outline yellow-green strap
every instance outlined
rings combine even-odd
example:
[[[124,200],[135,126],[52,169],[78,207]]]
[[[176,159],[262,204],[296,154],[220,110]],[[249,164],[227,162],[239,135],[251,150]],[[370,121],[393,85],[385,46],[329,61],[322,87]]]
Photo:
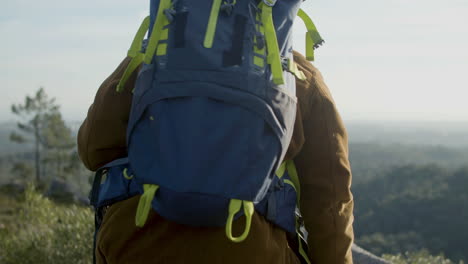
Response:
[[[218,20],[219,12],[222,1],[223,0],[213,0],[213,2],[209,19],[206,32],[205,34],[204,47],[207,48],[212,48]]]
[[[301,71],[299,69],[297,66],[297,62],[296,64],[295,61],[291,59],[289,59],[288,62],[288,68],[289,72],[293,73],[299,80],[306,80],[306,78],[305,74]]]
[[[276,176],[281,179],[284,175],[286,170],[286,162],[283,162],[280,166],[276,172]]]
[[[293,161],[291,160],[287,160],[289,161],[286,161],[287,170],[290,178],[296,188],[297,198],[298,203],[297,204],[298,208],[300,208],[300,204],[299,204],[301,192],[300,183],[296,167]]]
[[[281,179],[284,175],[287,170],[290,180],[287,179],[283,181],[288,184],[294,186],[292,187],[296,190],[297,196],[297,205],[299,209],[300,193],[300,183],[296,167],[293,161],[291,160],[286,160],[288,161],[284,161],[276,172],[276,176]]]
[[[273,82],[278,85],[284,84],[283,71],[280,56],[278,43],[272,15],[272,6],[267,5],[264,1],[272,1],[270,0],[263,0],[260,4],[262,15],[262,22],[264,26],[265,30],[265,35],[267,47],[267,60],[268,64],[270,64],[273,77]],[[273,3],[270,4],[273,5]]]
[[[284,182],[286,184],[291,185],[296,192],[297,194],[297,190],[295,185],[291,180],[285,179]]]
[[[148,30],[150,22],[150,18],[148,15],[143,21],[140,26],[136,34],[129,50],[127,54],[130,58],[132,58],[117,86],[116,91],[119,92],[123,91],[123,88],[133,72],[137,69],[140,64],[142,63],[144,55],[141,53],[142,45],[145,35]]]
[[[162,32],[164,28],[164,25],[170,22],[164,14],[164,10],[171,7],[171,0],[160,0],[160,2],[155,23],[154,23],[150,39],[149,40],[144,59],[144,63],[149,64],[151,63],[162,35]]]
[[[296,205],[299,209],[300,211],[300,197],[301,193],[300,188],[300,183],[296,167],[293,161],[292,160],[288,160],[287,162],[286,160],[288,174],[291,180],[290,182],[292,183],[295,188],[296,192],[296,199],[297,197]],[[296,229],[298,241],[298,247],[299,253],[302,257],[307,263],[307,264],[311,264],[311,262],[308,256],[308,254],[305,250],[303,246],[302,240],[299,234],[299,231],[300,225],[297,218],[296,219]]]
[[[123,175],[125,179],[129,180],[133,179],[134,176],[132,175],[128,175],[128,168],[125,168],[123,171]]]
[[[298,240],[299,253],[307,263],[307,264],[311,264],[311,262],[308,256],[308,253],[304,250],[303,245],[303,244],[299,235],[300,234],[297,234]]]
[[[151,208],[151,204],[154,197],[159,187],[158,185],[150,184],[144,184],[143,186],[144,192],[141,196],[139,202],[136,213],[135,223],[137,227],[142,227],[144,226],[146,222]]]
[[[290,185],[295,189],[296,193],[296,205],[300,210],[300,184],[296,167],[293,161],[289,160],[284,162],[290,178],[292,180],[284,180],[285,183]],[[298,247],[299,253],[302,257],[307,263],[307,264],[311,264],[311,262],[308,256],[308,254],[305,250],[303,246],[302,240],[299,233],[300,225],[298,221],[298,218],[296,218],[296,229],[298,241]]]
[[[140,53],[133,57],[127,67],[118,84],[116,90],[118,92],[122,92],[124,88],[126,83],[132,74],[141,64],[143,60],[144,56],[144,54]]]
[[[150,22],[150,18],[148,15],[142,22],[135,36],[130,48],[128,52],[128,56],[133,58],[139,54],[142,48],[142,44],[145,36],[149,28]]]
[[[306,34],[306,56],[307,60],[312,61],[314,60],[314,49],[316,48],[324,42],[311,18],[301,9],[300,9],[297,14],[303,21],[308,31]]]
[[[243,241],[247,238],[250,231],[252,217],[254,213],[254,206],[253,202],[249,201],[244,201],[236,199],[231,199],[229,206],[229,213],[226,225],[226,234],[229,239],[234,242],[238,243]],[[242,235],[238,237],[233,237],[232,228],[234,217],[241,209],[242,205],[244,207],[244,211],[246,222],[244,231]]]

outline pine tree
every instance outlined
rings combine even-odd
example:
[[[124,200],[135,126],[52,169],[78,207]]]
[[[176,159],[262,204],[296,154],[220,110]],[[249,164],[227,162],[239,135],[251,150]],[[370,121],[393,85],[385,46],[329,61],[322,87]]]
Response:
[[[34,96],[26,96],[23,104],[13,104],[11,110],[20,120],[17,124],[18,131],[12,132],[9,139],[18,143],[33,143],[34,147],[34,163],[36,184],[40,184],[43,179],[43,175],[45,171],[45,165],[48,163],[55,163],[55,174],[59,175],[64,165],[65,157],[70,150],[74,148],[75,142],[72,136],[70,128],[67,127],[60,112],[60,108],[55,99],[49,97],[41,86]]]

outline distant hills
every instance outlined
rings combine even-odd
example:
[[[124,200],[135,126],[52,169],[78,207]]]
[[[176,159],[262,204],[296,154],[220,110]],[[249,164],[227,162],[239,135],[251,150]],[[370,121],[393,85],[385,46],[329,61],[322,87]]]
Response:
[[[441,162],[448,166],[457,165],[463,162],[468,163],[468,124],[462,123],[425,123],[395,122],[346,122],[346,124],[349,135],[351,154],[351,158],[356,168],[361,166],[360,162],[373,163],[380,166],[391,165],[390,163],[404,164],[405,163],[425,163],[433,161]],[[32,145],[14,143],[9,140],[10,133],[15,130],[16,126],[15,122],[4,122],[0,124],[0,156],[28,151],[32,149]],[[77,133],[81,122],[78,121],[68,122],[74,133]]]
[[[468,148],[468,123],[466,122],[404,122],[353,122],[346,122],[346,126],[349,133],[350,143],[360,143],[399,144],[404,145],[408,144],[413,145],[439,146],[459,148]]]
[[[346,125],[351,143],[368,143],[389,144],[439,146],[454,148],[468,148],[468,123],[442,122],[388,122],[380,121],[376,122],[368,121],[347,121]],[[8,152],[22,149],[16,144],[9,144],[9,135],[16,127],[16,122],[0,122],[0,155]],[[70,121],[68,124],[76,133],[81,123],[80,121]]]

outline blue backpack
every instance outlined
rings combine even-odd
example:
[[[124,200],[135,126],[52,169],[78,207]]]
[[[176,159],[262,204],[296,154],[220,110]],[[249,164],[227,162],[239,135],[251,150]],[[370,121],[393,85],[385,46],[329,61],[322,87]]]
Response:
[[[283,161],[292,136],[296,113],[295,78],[304,79],[304,74],[297,69],[292,56],[292,24],[297,15],[303,19],[308,29],[306,37],[306,57],[313,61],[314,51],[323,41],[309,17],[299,8],[303,0],[151,0],[150,16],[145,19],[137,33],[128,54],[132,59],[117,88],[119,92],[131,74],[143,63],[136,82],[127,133],[128,158],[100,168],[100,175],[108,174],[106,180],[96,179],[93,203],[97,208],[116,200],[115,196],[124,197],[141,194],[135,221],[137,226],[144,226],[151,207],[165,218],[182,224],[194,226],[225,226],[227,237],[234,242],[242,242],[249,234],[252,216],[255,210],[300,240],[307,236],[299,221],[298,196],[299,181],[292,161]],[[244,233],[236,237],[232,233],[232,222],[243,214],[246,220]],[[149,39],[144,40],[147,30]]]

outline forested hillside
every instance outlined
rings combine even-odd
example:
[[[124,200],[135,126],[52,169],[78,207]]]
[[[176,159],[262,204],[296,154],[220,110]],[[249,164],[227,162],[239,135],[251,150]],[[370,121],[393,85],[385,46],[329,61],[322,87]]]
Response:
[[[394,143],[395,144],[370,143],[358,143],[350,142],[350,160],[353,172],[353,183],[355,186],[373,179],[384,176],[395,167],[400,167],[406,165],[419,165],[436,164],[440,167],[450,169],[461,167],[468,164],[468,147],[461,147],[457,148],[438,145],[421,145]]]
[[[455,261],[468,259],[468,191],[468,146],[463,140],[465,134],[459,131],[449,138],[443,133],[426,129],[419,141],[407,142],[416,132],[406,134],[395,130],[395,135],[380,141],[372,135],[380,131],[376,128],[372,129],[365,126],[350,126],[350,158],[353,171],[353,191],[355,199],[355,228],[357,244],[377,255],[416,252],[426,248],[432,255],[444,254]],[[9,142],[9,135],[17,126],[13,123],[0,125],[0,183],[22,180],[33,175],[34,152],[31,144],[20,144]],[[92,175],[81,166],[75,149],[70,149],[59,172],[54,169],[57,164],[55,160],[44,160],[43,170],[50,171],[44,175],[45,179],[59,178],[70,182],[84,196],[89,189],[88,178]],[[67,125],[73,128],[70,133],[76,135],[77,123]],[[433,140],[422,139],[433,135]]]
[[[375,254],[404,252],[427,248],[432,254],[444,253],[453,260],[463,259],[468,261],[468,191],[468,166],[456,169],[448,169],[435,165],[407,165],[390,168],[383,176],[362,184],[355,186],[354,190],[356,206],[355,213],[355,227],[358,243]]]

